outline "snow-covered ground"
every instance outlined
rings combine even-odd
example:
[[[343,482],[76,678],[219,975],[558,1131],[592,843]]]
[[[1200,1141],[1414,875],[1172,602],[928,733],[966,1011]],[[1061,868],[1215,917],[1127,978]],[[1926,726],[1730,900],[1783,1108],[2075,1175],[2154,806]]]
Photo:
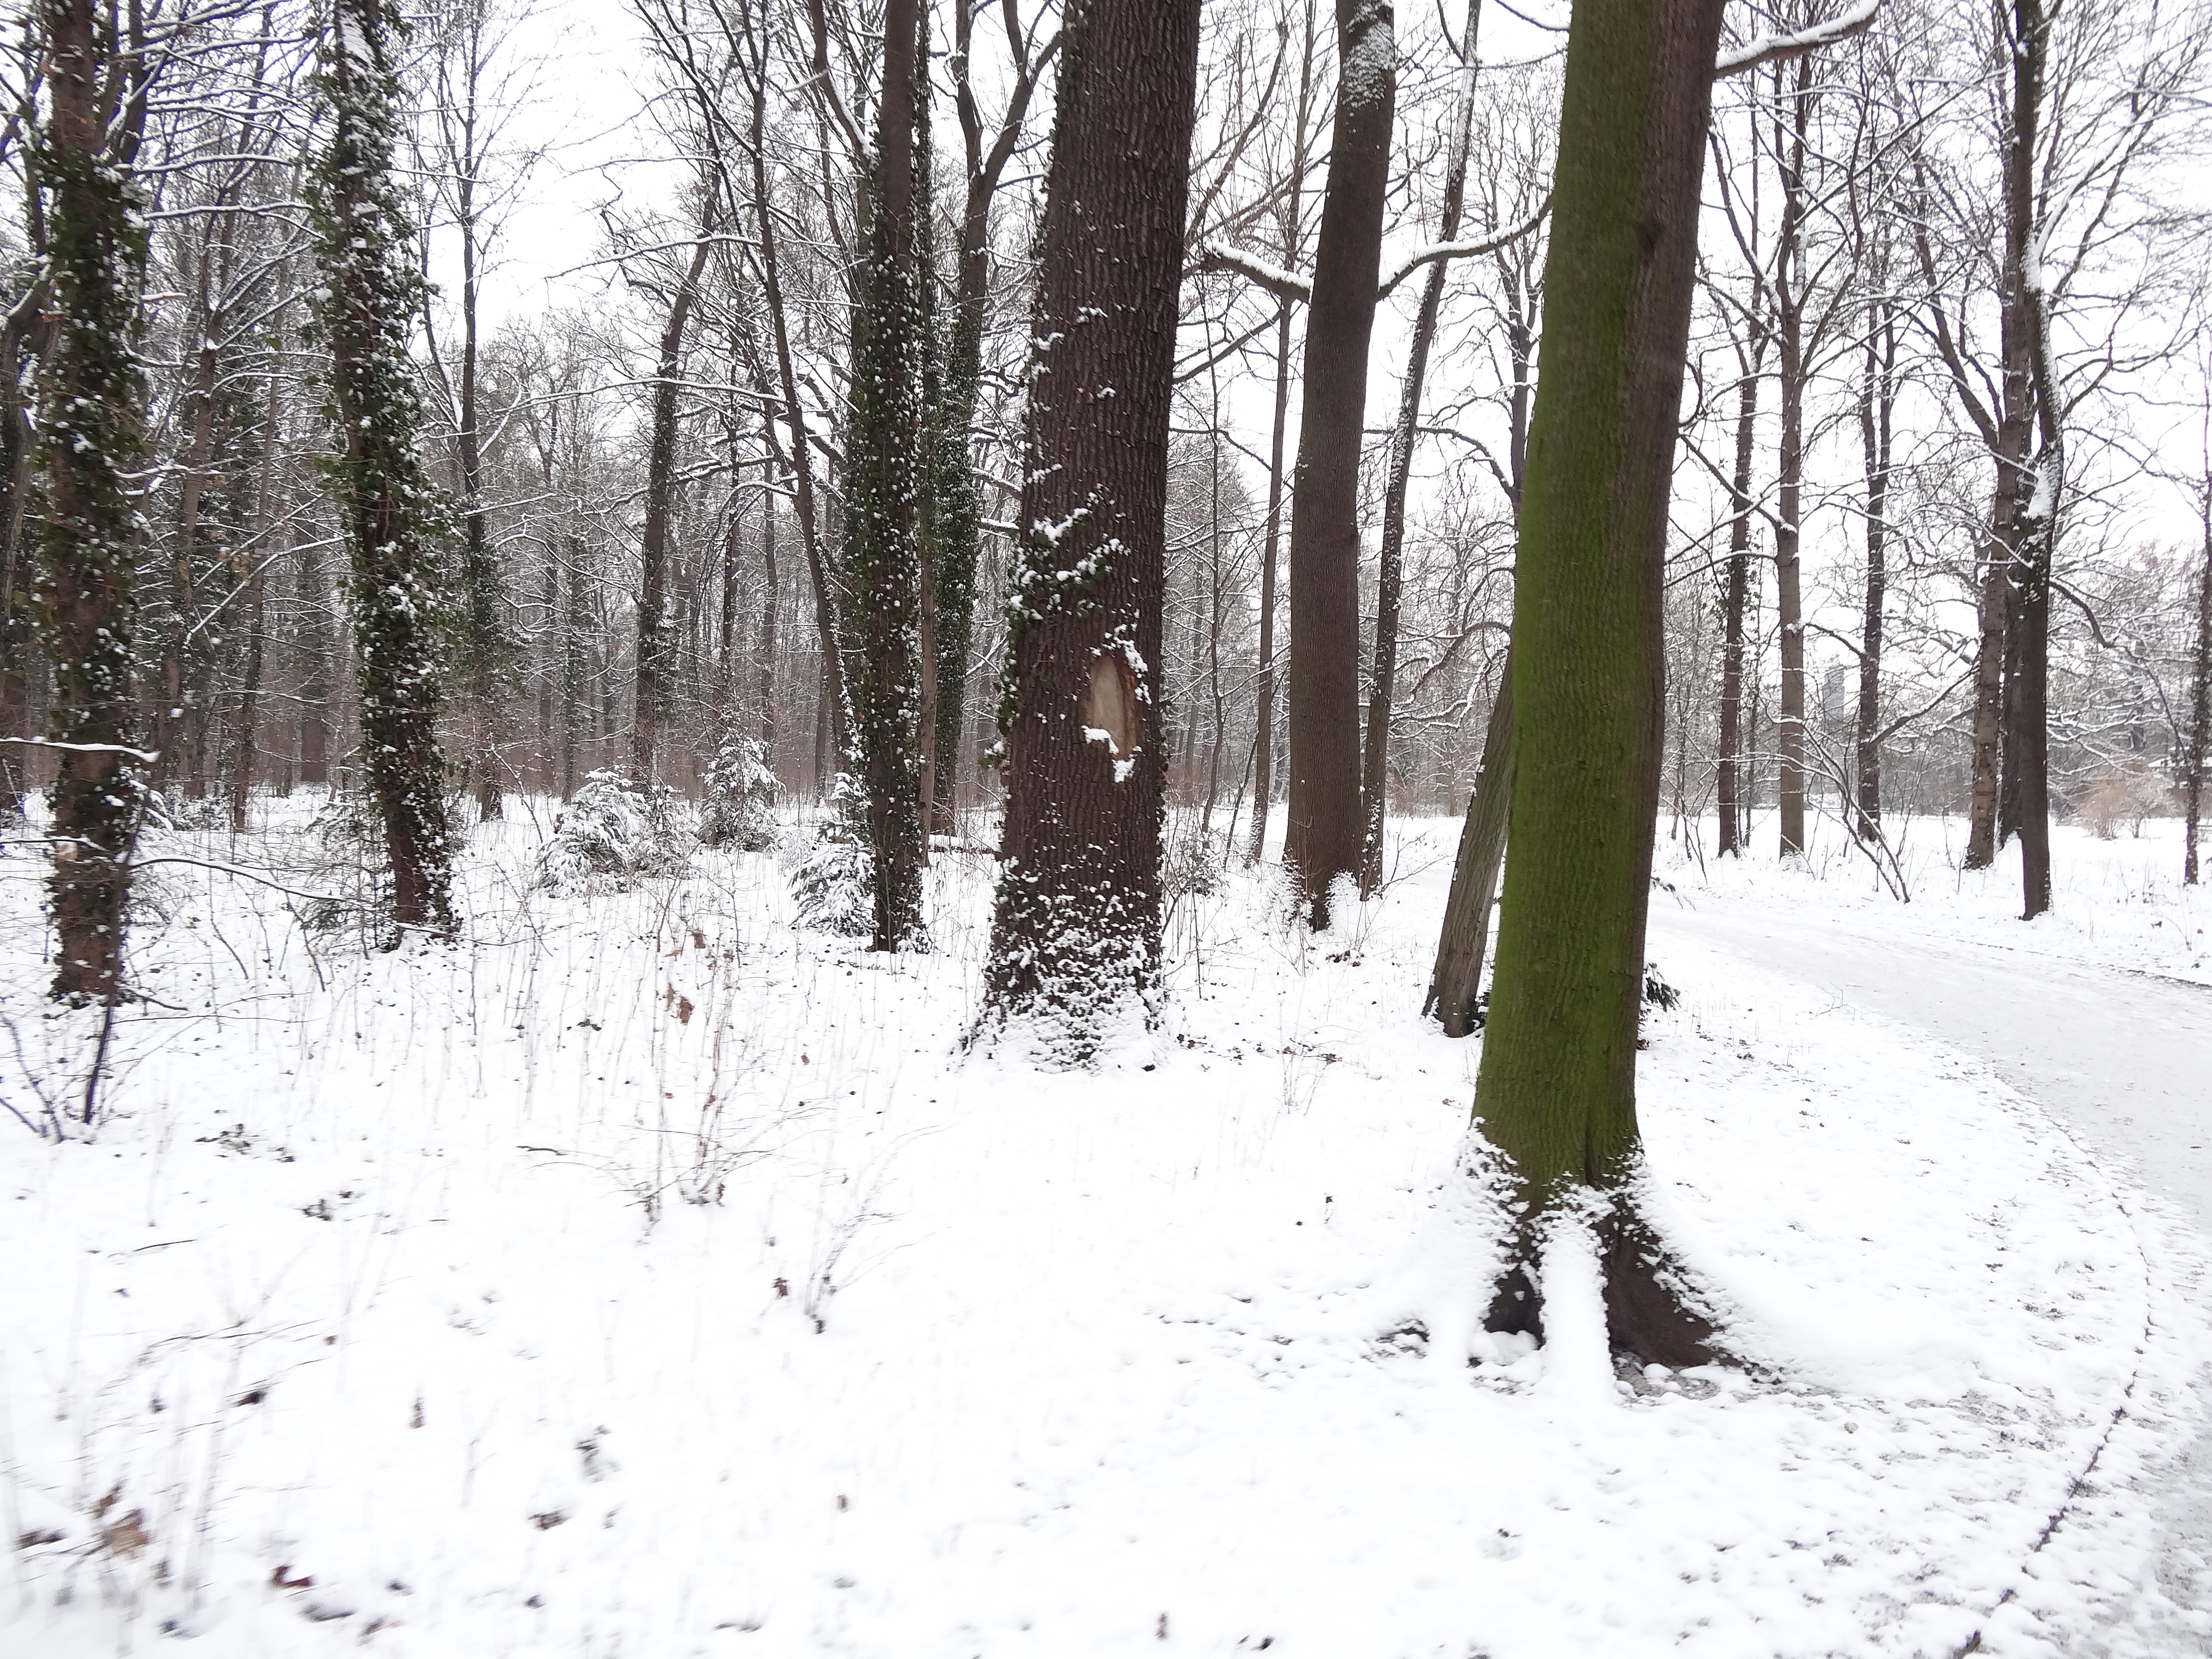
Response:
[[[933,952],[890,959],[792,927],[783,870],[767,855],[702,854],[690,880],[558,900],[526,890],[540,826],[523,817],[480,833],[468,870],[469,943],[372,957],[299,931],[277,890],[171,864],[136,953],[150,997],[117,1023],[108,1117],[94,1140],[49,1145],[1,1118],[0,1522],[13,1539],[0,1650],[73,1659],[186,1639],[201,1654],[1071,1656],[1269,1651],[1352,1656],[1922,1654],[2199,1650],[2212,1622],[2158,1594],[2166,1521],[2138,1487],[2197,1427],[2205,1245],[2179,1213],[1986,1066],[1717,937],[1655,919],[1656,953],[1685,1000],[1652,1022],[1642,1091],[1660,1214],[1717,1298],[1747,1370],[1619,1377],[1604,1354],[1591,1285],[1555,1267],[1552,1345],[1514,1358],[1476,1329],[1493,1251],[1488,1219],[1460,1172],[1478,1043],[1449,1042],[1418,1016],[1456,824],[1405,825],[1391,889],[1318,941],[1287,926],[1266,880],[1236,871],[1175,912],[1168,1027],[1088,1075],[1042,1074],[958,1045],[974,1015],[990,860],[953,854],[933,874]],[[1674,853],[1656,900],[1926,944],[1972,940],[2198,975],[2161,932],[2205,921],[2157,824],[2141,843],[2061,839],[2060,916],[2025,928],[1998,878],[1956,878],[1931,835],[1902,908],[1851,854],[1715,871]],[[28,1114],[84,1079],[94,1027],[46,1009],[31,865],[0,870],[0,1099]],[[314,888],[297,801],[269,836],[171,847]],[[2112,1637],[2115,1606],[2157,1611]]]

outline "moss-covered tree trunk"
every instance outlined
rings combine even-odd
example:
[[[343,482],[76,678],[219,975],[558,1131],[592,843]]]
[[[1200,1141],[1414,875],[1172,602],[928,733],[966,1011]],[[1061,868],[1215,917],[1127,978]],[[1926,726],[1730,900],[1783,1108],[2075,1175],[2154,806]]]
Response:
[[[1423,1012],[1441,1020],[1447,1036],[1463,1038],[1481,1026],[1480,979],[1507,837],[1515,761],[1511,659],[1509,653],[1486,728],[1480,766],[1464,821],[1431,984]]]
[[[1492,1328],[1540,1331],[1543,1227],[1584,1193],[1599,1196],[1607,1324],[1613,1346],[1653,1362],[1685,1363],[1707,1357],[1710,1330],[1669,1289],[1632,1202],[1640,1161],[1635,1079],[1647,907],[1663,747],[1662,580],[1671,477],[1693,282],[1703,157],[1723,0],[1580,0],[1570,27],[1539,371],[1520,525],[1513,661],[1516,759],[1497,967],[1477,1088],[1476,1118],[1510,1174],[1522,1227],[1491,1315]]]
[[[54,333],[38,395],[36,623],[52,677],[48,733],[58,758],[51,828],[54,853],[49,893],[57,937],[54,996],[77,1004],[118,1000],[131,853],[141,809],[132,683],[136,514],[132,482],[143,451],[144,385],[135,349],[139,331],[137,295],[146,262],[146,233],[126,174],[108,155],[100,95],[116,58],[110,15],[88,0],[43,0],[40,15],[49,57],[49,118],[37,148],[36,171],[44,204]]]
[[[1291,508],[1287,718],[1288,812],[1285,862],[1297,872],[1300,895],[1315,928],[1328,927],[1331,884],[1358,872],[1362,840],[1358,493],[1370,338],[1376,306],[1396,83],[1393,8],[1386,0],[1336,0],[1339,82],[1328,173],[1316,244],[1306,337],[1304,392]]]
[[[450,889],[453,839],[444,797],[445,765],[435,732],[443,690],[441,659],[441,569],[437,532],[443,514],[418,459],[422,408],[408,344],[422,284],[413,251],[416,232],[392,175],[402,103],[384,0],[334,0],[320,45],[317,85],[327,140],[310,177],[309,198],[318,263],[317,325],[328,353],[329,404],[339,449],[325,467],[351,564],[350,598],[357,663],[363,769],[378,810],[391,866],[394,945],[404,929],[448,932],[453,923]]]
[[[1086,1060],[1116,1023],[1148,1016],[1159,974],[1161,838],[1165,771],[1161,670],[1168,444],[1199,37],[1199,0],[1079,0],[1069,8],[1043,223],[1018,543],[1009,601],[1012,639],[1001,715],[1009,787],[987,980],[987,1022],[1024,1021],[1042,1050],[1067,1061]]]

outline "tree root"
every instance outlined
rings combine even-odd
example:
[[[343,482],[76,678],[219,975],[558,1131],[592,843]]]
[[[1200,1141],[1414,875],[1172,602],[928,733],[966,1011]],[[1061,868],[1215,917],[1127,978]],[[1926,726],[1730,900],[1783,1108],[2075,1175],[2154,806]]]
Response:
[[[1496,1334],[1524,1334],[1543,1341],[1542,1261],[1545,1243],[1560,1226],[1587,1225],[1595,1232],[1608,1346],[1615,1358],[1678,1369],[1711,1364],[1736,1364],[1721,1343],[1715,1323],[1695,1306],[1686,1273],[1624,1192],[1602,1195],[1592,1212],[1577,1213],[1577,1206],[1554,1206],[1522,1222],[1496,1284],[1484,1328]]]

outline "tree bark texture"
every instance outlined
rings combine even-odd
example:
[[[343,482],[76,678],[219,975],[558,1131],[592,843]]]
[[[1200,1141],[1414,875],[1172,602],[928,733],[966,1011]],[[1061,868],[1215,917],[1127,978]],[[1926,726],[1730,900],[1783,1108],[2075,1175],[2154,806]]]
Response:
[[[1247,862],[1256,863],[1263,857],[1273,793],[1276,692],[1276,621],[1285,443],[1290,384],[1289,369],[1292,313],[1289,301],[1283,301],[1278,312],[1273,403],[1267,505],[1260,574],[1254,811]]]
[[[1078,0],[1066,18],[1056,123],[1044,212],[1020,526],[1009,608],[1012,635],[1001,722],[1007,754],[1008,795],[987,980],[987,1020],[1030,1022],[1039,1051],[1080,1064],[1127,1018],[1151,1018],[1160,971],[1160,860],[1165,769],[1162,654],[1168,444],[1199,37],[1199,0]]]
[[[1734,468],[1730,482],[1731,521],[1723,600],[1723,641],[1717,749],[1718,855],[1741,857],[1747,848],[1750,780],[1743,763],[1746,738],[1745,706],[1746,612],[1751,588],[1752,473],[1755,452],[1758,389],[1765,341],[1764,331],[1756,336],[1739,384]]]
[[[674,641],[667,611],[666,588],[670,524],[674,505],[676,453],[684,335],[713,242],[705,225],[674,295],[658,343],[641,550],[641,582],[637,608],[634,713],[630,775],[643,787],[655,781],[657,731],[674,665]]]
[[[1896,313],[1886,296],[1875,303],[1875,319],[1866,341],[1864,374],[1858,410],[1866,486],[1866,563],[1856,722],[1857,831],[1863,838],[1879,838],[1881,816],[1881,675],[1887,578],[1887,520],[1896,387]]]
[[[922,927],[921,871],[927,859],[923,805],[927,762],[921,744],[935,716],[923,667],[928,656],[924,501],[931,470],[922,397],[929,315],[916,259],[915,122],[918,17],[916,0],[890,0],[885,11],[885,49],[860,300],[854,321],[851,418],[848,423],[845,566],[855,670],[850,686],[855,753],[865,799],[875,909],[874,950],[893,951],[915,943]]]
[[[2016,573],[2018,824],[2022,852],[2023,917],[2031,921],[2051,908],[2051,898],[2048,735],[2048,668],[2051,597],[2065,478],[2064,437],[2049,325],[2049,296],[2043,268],[2044,231],[2033,183],[2044,100],[2051,20],[2043,0],[2014,0],[2012,36],[2013,72],[2012,155],[2007,174],[2008,251],[2017,252],[2007,284],[2014,287],[2038,438],[2033,467],[2021,484],[2028,497],[2021,506]]]
[[[1804,404],[1808,377],[1804,331],[1807,295],[1800,283],[1800,257],[1807,204],[1804,174],[1812,105],[1810,56],[1778,68],[1774,147],[1784,186],[1775,282],[1780,430],[1778,464],[1775,550],[1780,674],[1778,717],[1779,853],[1785,859],[1802,854],[1806,844],[1806,786],[1805,629],[1802,613],[1801,546],[1804,455]],[[1785,104],[1781,93],[1785,76],[1792,80]]]
[[[1394,707],[1407,500],[1425,378],[1450,261],[1439,259],[1429,265],[1412,336],[1389,458],[1378,560],[1378,599],[1362,768],[1363,841],[1359,881],[1363,897],[1371,894],[1382,878],[1390,721]],[[1449,244],[1458,239],[1462,216],[1474,104],[1480,0],[1470,0],[1462,38],[1462,82],[1444,184],[1437,241]]]
[[[1492,1328],[1540,1331],[1540,1237],[1579,1191],[1596,1195],[1608,1334],[1615,1350],[1678,1364],[1710,1358],[1711,1328],[1670,1291],[1626,1193],[1641,1162],[1634,1088],[1647,910],[1663,750],[1663,572],[1672,466],[1692,294],[1702,168],[1723,0],[1580,0],[1570,25],[1537,388],[1521,516],[1513,643],[1516,763],[1497,965],[1476,1092],[1476,1117],[1518,1193],[1525,1232],[1491,1311]]]
[[[2197,599],[2195,644],[2191,673],[2189,743],[2185,799],[2185,884],[2197,884],[2200,878],[2199,844],[2202,805],[2208,759],[2212,759],[2212,470],[2208,471],[2201,484],[2199,501],[2203,540]]]
[[[1289,818],[1285,854],[1313,927],[1328,927],[1331,884],[1358,872],[1361,847],[1359,686],[1361,653],[1358,496],[1370,343],[1375,312],[1395,102],[1396,66],[1392,7],[1384,0],[1336,0],[1340,80],[1328,174],[1318,234],[1306,336],[1304,388],[1290,536],[1291,634],[1288,681]]]
[[[50,902],[57,937],[54,997],[79,1005],[119,1000],[131,855],[142,810],[132,684],[136,532],[133,475],[143,451],[145,390],[134,349],[138,335],[137,291],[146,264],[146,234],[127,175],[107,155],[100,95],[114,44],[93,0],[44,0],[40,11],[49,55],[49,118],[36,156],[45,207],[54,332],[39,390],[39,541],[33,613],[53,678],[48,736],[60,745],[52,797]]]

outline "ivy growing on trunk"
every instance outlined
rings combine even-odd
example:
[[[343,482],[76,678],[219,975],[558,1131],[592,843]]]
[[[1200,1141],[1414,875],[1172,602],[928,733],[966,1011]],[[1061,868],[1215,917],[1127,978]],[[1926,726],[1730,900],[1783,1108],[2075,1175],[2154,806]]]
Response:
[[[49,730],[59,762],[52,791],[51,901],[58,938],[55,998],[79,1004],[118,1000],[129,862],[142,806],[132,683],[137,507],[131,480],[143,457],[145,386],[136,349],[140,330],[137,295],[147,258],[147,228],[127,173],[107,151],[99,93],[116,55],[112,31],[89,0],[45,0],[42,19],[50,55],[50,117],[36,146],[35,166],[46,222],[51,301],[57,324],[39,393],[39,554],[33,611],[53,674]]]
[[[392,174],[402,101],[391,47],[397,27],[380,0],[332,0],[319,47],[315,87],[326,138],[310,171],[307,195],[320,283],[315,295],[315,325],[327,351],[327,408],[340,447],[323,465],[351,560],[350,599],[358,663],[363,766],[386,837],[392,873],[393,945],[401,928],[449,931],[453,921],[449,889],[454,838],[444,796],[444,764],[434,731],[441,699],[442,560],[447,514],[421,467],[416,443],[423,412],[408,347],[423,297],[415,232]]]

